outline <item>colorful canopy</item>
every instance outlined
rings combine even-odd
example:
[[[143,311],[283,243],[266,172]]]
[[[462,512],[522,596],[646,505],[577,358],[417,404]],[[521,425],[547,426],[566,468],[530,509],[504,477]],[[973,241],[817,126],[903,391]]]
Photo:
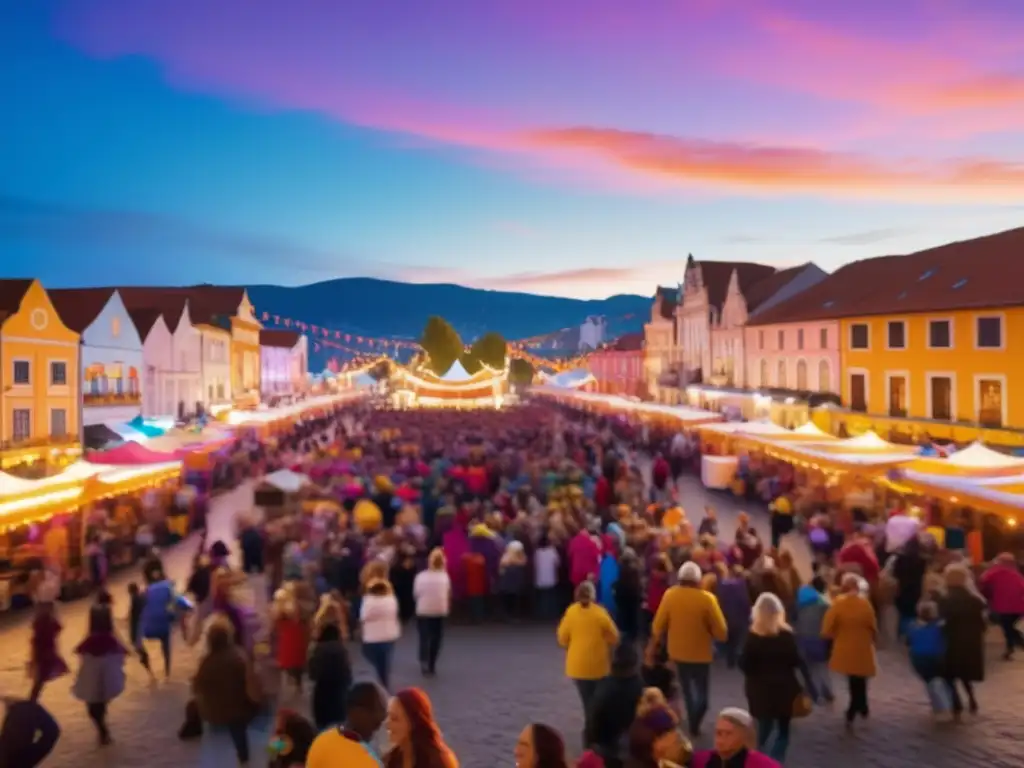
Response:
[[[92,463],[110,465],[133,466],[146,464],[171,463],[177,461],[177,456],[173,453],[155,451],[134,442],[128,442],[114,448],[102,451],[94,451],[87,454],[86,459]]]
[[[157,437],[164,434],[165,430],[147,421],[140,415],[127,423],[128,426],[148,438],[153,437]]]

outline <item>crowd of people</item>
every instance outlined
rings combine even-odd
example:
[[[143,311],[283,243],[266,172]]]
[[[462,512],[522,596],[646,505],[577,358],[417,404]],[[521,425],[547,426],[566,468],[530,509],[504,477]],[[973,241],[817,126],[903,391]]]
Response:
[[[673,481],[697,450],[696,438],[547,404],[532,403],[498,411],[394,411],[356,406],[302,426],[266,452],[267,470],[286,467],[318,480],[330,500],[269,518],[240,513],[238,542],[203,541],[187,584],[175,585],[156,552],[143,564],[141,582],[124,597],[130,618],[127,638],[116,632],[112,605],[123,600],[100,589],[90,610],[88,630],[68,665],[60,649],[61,622],[52,596],[40,593],[33,626],[28,699],[9,703],[0,741],[0,765],[38,766],[59,737],[59,728],[40,703],[48,681],[69,673],[101,746],[111,742],[106,712],[125,688],[125,664],[140,662],[153,678],[170,674],[176,642],[203,647],[179,736],[183,739],[229,738],[241,766],[266,745],[249,743],[254,721],[268,723],[273,764],[282,768],[384,765],[388,768],[453,768],[460,759],[443,737],[428,696],[421,688],[393,689],[391,670],[396,641],[412,626],[418,637],[418,661],[424,678],[444,673],[444,638],[450,622],[550,622],[581,703],[584,733],[568,739],[543,723],[529,724],[508,744],[521,768],[693,766],[767,768],[784,763],[796,720],[838,697],[833,675],[847,679],[845,722],[851,728],[870,715],[869,680],[876,675],[875,649],[889,634],[906,642],[909,662],[922,682],[922,701],[943,721],[979,710],[975,685],[985,678],[984,634],[992,617],[1005,632],[1007,660],[1024,644],[1016,623],[1024,613],[1024,577],[1009,554],[977,574],[959,552],[940,547],[898,506],[883,525],[859,527],[815,550],[813,568],[802,574],[782,539],[765,545],[746,514],[728,531],[710,506],[691,519]],[[694,750],[709,711],[711,678],[718,663],[743,672],[746,702],[718,713],[711,750]],[[376,679],[356,681],[350,650],[357,644]],[[160,649],[161,669],[153,669],[149,648]],[[899,617],[891,633],[883,620],[891,611]]]

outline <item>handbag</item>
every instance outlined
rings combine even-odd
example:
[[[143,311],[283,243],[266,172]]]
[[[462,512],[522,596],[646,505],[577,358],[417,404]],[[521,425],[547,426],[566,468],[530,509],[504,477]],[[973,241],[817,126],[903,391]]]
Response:
[[[797,719],[804,718],[810,715],[813,710],[813,703],[809,695],[805,692],[801,690],[794,699],[792,710],[792,718]]]

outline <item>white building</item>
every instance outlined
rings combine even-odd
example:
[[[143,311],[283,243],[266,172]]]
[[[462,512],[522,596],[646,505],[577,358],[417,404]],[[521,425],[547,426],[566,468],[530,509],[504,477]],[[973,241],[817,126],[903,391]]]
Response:
[[[202,407],[208,406],[202,387],[201,334],[191,323],[187,300],[180,297],[169,297],[162,300],[163,310],[152,308],[128,310],[143,341],[145,367],[143,413],[148,418],[182,418],[193,415]]]
[[[607,319],[603,316],[589,316],[580,327],[579,340],[579,350],[583,351],[588,349],[593,350],[598,348],[606,341],[607,335]]]
[[[144,364],[143,343],[118,291],[111,288],[52,290],[48,292],[56,310],[67,327],[81,334],[81,423],[83,427],[83,445],[87,448],[100,448],[120,436],[109,426],[126,423],[141,415],[144,390]]]
[[[261,394],[264,400],[274,397],[285,397],[299,394],[306,389],[308,382],[308,340],[306,336],[297,332],[280,330],[260,330]]]
[[[191,303],[188,297],[179,291],[159,288],[118,288],[138,327],[140,321],[145,325],[151,324],[145,335],[146,378],[155,386],[150,395],[143,400],[144,412],[147,417],[178,417],[196,414],[201,406],[206,410],[213,402],[204,385],[202,335],[193,321]],[[154,312],[162,316],[163,328],[155,321]],[[151,341],[148,333],[156,333]]]

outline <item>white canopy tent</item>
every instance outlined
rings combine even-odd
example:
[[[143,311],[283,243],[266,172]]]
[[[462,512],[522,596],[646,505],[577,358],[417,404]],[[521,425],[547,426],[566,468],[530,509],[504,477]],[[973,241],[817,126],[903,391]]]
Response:
[[[295,472],[289,469],[281,469],[264,477],[263,483],[270,485],[285,493],[296,493],[311,482],[309,477],[303,474]]]
[[[1024,473],[1024,459],[1007,455],[991,449],[980,442],[975,442],[967,447],[950,455],[944,462],[948,465],[964,469],[982,469],[993,470],[1019,469]]]
[[[456,383],[468,381],[474,377],[466,371],[460,360],[456,359],[452,365],[444,375],[440,377],[440,380],[451,383]]]

